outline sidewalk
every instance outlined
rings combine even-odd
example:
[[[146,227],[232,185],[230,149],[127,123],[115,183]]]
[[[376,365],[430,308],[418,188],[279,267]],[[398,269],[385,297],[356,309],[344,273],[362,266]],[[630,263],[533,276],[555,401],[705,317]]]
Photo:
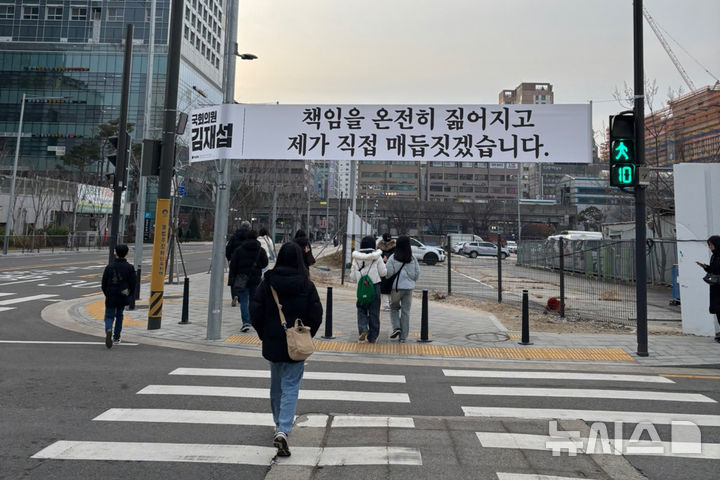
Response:
[[[614,362],[622,364],[683,366],[720,363],[720,346],[710,338],[690,336],[651,336],[649,340],[650,357],[635,356],[636,338],[634,334],[579,334],[533,333],[531,324],[531,346],[519,346],[520,333],[509,331],[490,313],[429,301],[429,321],[430,343],[417,342],[420,336],[421,298],[414,298],[411,315],[411,333],[405,345],[389,339],[390,327],[389,312],[381,311],[381,333],[377,344],[358,344],[354,288],[347,286],[333,289],[333,339],[324,339],[325,320],[316,337],[317,351],[345,355],[387,355],[407,357],[476,358],[515,360],[551,360],[593,362]],[[166,285],[161,329],[147,330],[147,299],[149,295],[149,283],[144,283],[136,310],[126,312],[122,339],[140,342],[153,338],[153,343],[200,350],[217,349],[242,349],[257,354],[260,342],[253,330],[241,334],[240,308],[231,306],[229,291],[224,292],[223,321],[220,340],[206,340],[208,298],[210,275],[204,272],[190,276],[189,324],[180,325],[182,302],[182,283]],[[104,297],[98,295],[54,305],[52,311],[42,316],[57,325],[103,337]],[[327,298],[327,289],[321,286],[318,290],[324,306]]]

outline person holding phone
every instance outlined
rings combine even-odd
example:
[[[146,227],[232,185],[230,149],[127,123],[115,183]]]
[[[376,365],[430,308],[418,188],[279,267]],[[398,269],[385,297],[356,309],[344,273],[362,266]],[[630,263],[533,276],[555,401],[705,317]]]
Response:
[[[711,254],[711,259],[709,264],[705,264],[700,262],[696,262],[707,274],[720,275],[720,235],[714,235],[707,239],[707,244]],[[715,328],[715,341],[720,344],[720,284],[710,284],[710,299],[709,312],[716,315],[716,320],[718,324]]]

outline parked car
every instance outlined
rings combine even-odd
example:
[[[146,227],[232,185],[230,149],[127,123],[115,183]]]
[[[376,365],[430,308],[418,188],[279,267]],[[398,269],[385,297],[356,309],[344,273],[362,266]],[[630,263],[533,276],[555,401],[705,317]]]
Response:
[[[462,253],[467,256],[474,258],[481,256],[492,256],[496,257],[498,253],[497,244],[489,242],[468,242],[464,245]],[[504,259],[510,255],[507,247],[501,247],[501,258]]]
[[[517,243],[514,241],[507,241],[506,243],[506,247],[509,253],[512,253],[517,254]]]
[[[439,262],[444,262],[446,257],[446,253],[443,248],[437,246],[433,246],[425,244],[416,239],[411,237],[410,240],[413,256],[419,261],[423,262],[428,265],[434,265]],[[382,237],[378,237],[377,239],[378,243]]]
[[[452,246],[452,252],[458,254],[462,253],[462,250],[464,246],[467,242],[465,241],[460,241],[462,242],[458,242]]]

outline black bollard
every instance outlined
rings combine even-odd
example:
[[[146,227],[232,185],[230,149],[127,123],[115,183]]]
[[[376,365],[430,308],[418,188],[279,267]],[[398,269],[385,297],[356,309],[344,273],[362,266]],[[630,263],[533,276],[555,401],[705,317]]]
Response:
[[[185,277],[184,281],[183,298],[182,310],[181,321],[177,324],[189,324],[189,282],[189,278]]]
[[[428,290],[423,290],[422,295],[422,300],[421,323],[421,336],[418,342],[427,343],[432,341],[429,339],[428,322]]]
[[[332,318],[332,287],[327,287],[327,294],[325,314],[325,334],[321,337],[327,339],[334,339],[333,333]]]
[[[523,290],[522,305],[522,327],[521,342],[518,344],[525,345],[531,345],[534,343],[530,342],[529,331],[529,315],[528,294],[528,290]]]
[[[136,300],[140,299],[141,277],[142,279],[142,270],[141,266],[138,266],[136,276],[136,286],[134,294]]]

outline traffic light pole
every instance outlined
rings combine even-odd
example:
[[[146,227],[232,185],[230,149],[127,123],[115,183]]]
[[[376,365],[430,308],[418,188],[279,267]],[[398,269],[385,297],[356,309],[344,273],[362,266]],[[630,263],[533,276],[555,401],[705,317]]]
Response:
[[[112,218],[110,234],[108,241],[109,247],[109,263],[114,260],[114,249],[118,242],[118,234],[120,225],[122,193],[126,189],[128,157],[129,144],[127,130],[130,79],[132,60],[133,24],[128,24],[126,33],[121,99],[120,119],[118,137],[118,147],[115,173],[113,182],[114,196],[113,194]]]
[[[157,195],[150,293],[148,316],[148,330],[161,328],[164,287],[165,267],[165,259],[169,234],[170,202],[171,184],[173,173],[175,150],[175,139],[177,127],[177,106],[180,60],[180,53],[182,37],[183,14],[171,15],[167,61],[163,132],[162,137],[162,150]],[[171,12],[184,12],[183,0],[172,0],[171,7]]]
[[[635,221],[636,237],[635,253],[636,271],[637,355],[644,357],[648,356],[647,306],[647,280],[645,245],[646,241],[646,212],[645,187],[639,184],[635,189]],[[645,145],[644,138],[644,69],[643,46],[643,0],[634,0],[633,9],[634,67],[634,105],[635,127],[635,144],[637,163],[644,164]]]

